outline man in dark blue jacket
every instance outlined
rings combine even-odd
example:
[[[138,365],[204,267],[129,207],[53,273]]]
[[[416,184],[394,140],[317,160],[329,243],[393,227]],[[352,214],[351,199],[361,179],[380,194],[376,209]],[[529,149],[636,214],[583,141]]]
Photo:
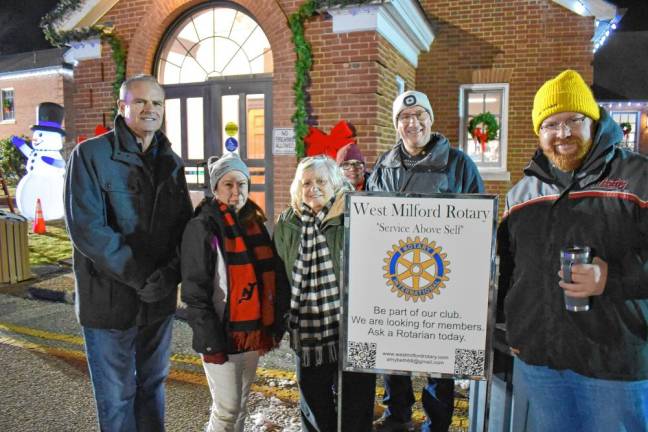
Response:
[[[400,139],[394,147],[379,158],[368,180],[368,190],[394,192],[430,194],[439,193],[480,193],[484,191],[483,183],[475,163],[461,151],[450,147],[449,141],[440,133],[432,132],[434,118],[432,108],[426,95],[416,91],[408,91],[397,97],[393,103],[393,122]],[[376,431],[395,432],[412,430],[413,426],[411,421],[412,407],[415,401],[410,376],[384,375],[385,395],[382,402],[388,406],[383,416],[374,423]],[[422,432],[443,432],[448,430],[452,420],[454,397],[454,381],[450,379],[429,379],[422,392],[422,402],[427,418],[422,427]]]
[[[164,384],[168,374],[172,325],[177,299],[177,286],[180,280],[178,249],[183,231],[192,211],[181,159],[173,152],[166,136],[160,132],[164,111],[164,91],[153,77],[141,75],[125,81],[120,90],[119,111],[112,131],[82,143],[75,148],[68,162],[65,184],[65,214],[67,227],[74,247],[74,268],[76,287],[76,312],[83,331],[89,368],[96,402],[100,429],[107,431],[164,431]]]

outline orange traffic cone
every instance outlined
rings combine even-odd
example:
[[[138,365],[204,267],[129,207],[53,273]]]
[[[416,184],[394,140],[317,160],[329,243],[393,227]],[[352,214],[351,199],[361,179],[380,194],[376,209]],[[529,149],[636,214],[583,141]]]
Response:
[[[46,233],[46,228],[45,221],[43,215],[40,198],[38,198],[36,202],[36,208],[35,219],[33,225],[33,233],[38,234],[42,234]]]

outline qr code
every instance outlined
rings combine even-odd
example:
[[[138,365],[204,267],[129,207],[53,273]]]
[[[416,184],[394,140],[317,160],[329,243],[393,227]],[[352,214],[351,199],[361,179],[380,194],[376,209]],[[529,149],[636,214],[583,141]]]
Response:
[[[455,349],[455,356],[454,375],[484,376],[485,350],[477,350]]]
[[[350,366],[358,368],[370,369],[375,368],[376,362],[377,344],[375,343],[357,342],[349,341],[348,348],[348,359]]]

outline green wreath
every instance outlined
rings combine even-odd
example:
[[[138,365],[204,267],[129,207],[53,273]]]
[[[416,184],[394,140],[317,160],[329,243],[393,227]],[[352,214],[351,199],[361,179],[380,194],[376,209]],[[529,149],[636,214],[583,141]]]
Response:
[[[488,141],[492,140],[496,138],[499,130],[499,126],[496,119],[494,115],[489,112],[479,114],[471,119],[468,125],[468,132],[474,136],[474,132],[478,125],[482,124],[486,127],[487,131],[487,139]]]
[[[631,123],[627,122],[623,122],[618,125],[621,127],[621,128],[624,134],[624,135],[628,135],[631,131],[632,133],[632,127]]]

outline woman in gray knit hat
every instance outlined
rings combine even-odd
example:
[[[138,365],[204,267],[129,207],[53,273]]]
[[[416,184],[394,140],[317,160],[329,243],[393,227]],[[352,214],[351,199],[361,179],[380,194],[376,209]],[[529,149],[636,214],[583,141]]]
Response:
[[[188,322],[193,329],[193,348],[200,353],[213,401],[210,418],[205,428],[205,432],[242,432],[247,411],[246,404],[250,387],[255,378],[259,356],[277,346],[284,334],[284,324],[289,302],[289,288],[283,267],[279,263],[273,244],[264,224],[266,219],[262,209],[248,197],[250,176],[248,167],[234,152],[220,158],[209,158],[208,165],[213,198],[205,198],[197,208],[194,216],[185,229],[182,245],[182,299],[187,305]]]

